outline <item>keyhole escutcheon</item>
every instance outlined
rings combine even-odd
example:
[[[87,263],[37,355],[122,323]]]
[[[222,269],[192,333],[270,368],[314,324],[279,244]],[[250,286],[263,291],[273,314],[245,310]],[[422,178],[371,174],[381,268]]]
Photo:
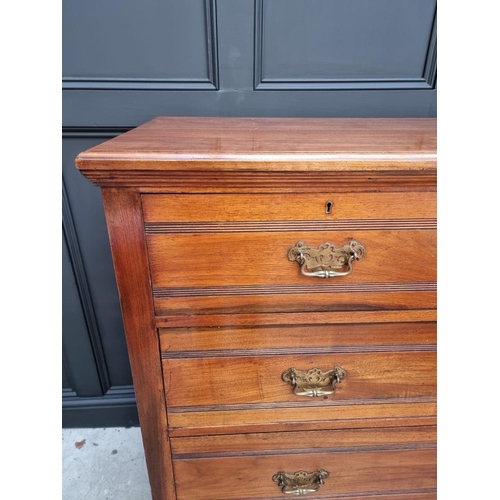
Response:
[[[331,214],[332,212],[333,206],[333,202],[331,201],[327,201],[325,204],[325,213],[327,214]]]

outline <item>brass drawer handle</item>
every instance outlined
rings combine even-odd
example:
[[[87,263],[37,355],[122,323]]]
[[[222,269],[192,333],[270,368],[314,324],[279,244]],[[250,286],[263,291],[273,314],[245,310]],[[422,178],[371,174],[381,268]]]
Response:
[[[320,469],[311,473],[300,471],[292,474],[281,471],[275,474],[272,478],[273,481],[277,483],[283,493],[297,495],[303,495],[316,492],[324,482],[324,479],[328,478],[330,474],[327,470]]]
[[[365,247],[360,243],[351,239],[349,243],[339,248],[329,243],[325,243],[321,245],[316,249],[307,246],[303,243],[299,242],[288,251],[288,259],[299,263],[302,275],[308,277],[329,278],[349,275],[352,271],[352,265],[354,260],[359,260],[363,258],[365,254]]]
[[[301,396],[315,397],[320,396],[330,395],[335,393],[336,384],[341,382],[347,375],[347,371],[338,366],[333,369],[325,372],[317,368],[313,368],[306,372],[298,370],[292,367],[283,373],[281,377],[283,381],[292,385],[294,394]],[[332,389],[325,390],[329,385]]]

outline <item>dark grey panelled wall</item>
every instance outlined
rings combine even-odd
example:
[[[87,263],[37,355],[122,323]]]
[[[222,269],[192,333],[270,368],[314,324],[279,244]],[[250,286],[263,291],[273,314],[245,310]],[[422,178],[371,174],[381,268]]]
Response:
[[[63,426],[136,426],[137,415],[117,293],[99,188],[92,185],[75,170],[74,159],[79,152],[160,115],[237,116],[287,116],[436,117],[436,0],[145,0],[63,1],[63,375]]]

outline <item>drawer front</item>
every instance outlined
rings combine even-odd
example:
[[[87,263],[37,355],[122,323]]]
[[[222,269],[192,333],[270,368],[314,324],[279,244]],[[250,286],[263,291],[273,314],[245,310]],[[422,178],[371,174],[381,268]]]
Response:
[[[210,357],[191,359],[164,359],[169,354],[164,354],[163,364],[166,395],[169,408],[198,406],[278,403],[318,407],[339,404],[375,402],[387,403],[410,398],[434,398],[436,394],[436,352],[397,352],[387,351],[371,353],[337,353],[317,355],[293,355],[249,357]],[[337,383],[337,377],[342,381]]]
[[[352,323],[347,324],[265,325],[254,325],[247,327],[225,326],[190,328],[159,328],[160,347],[163,359],[176,358],[194,358],[204,356],[215,356],[230,357],[240,353],[247,356],[256,356],[282,352],[287,348],[294,349],[303,354],[325,353],[329,349],[333,354],[347,351],[360,352],[371,350],[387,350],[389,345],[394,349],[411,349],[416,350],[435,349],[437,338],[436,322],[368,323]]]
[[[203,456],[230,455],[283,453],[292,451],[305,453],[314,450],[327,450],[337,452],[343,451],[376,450],[381,448],[388,449],[396,447],[408,449],[418,447],[434,447],[437,440],[437,433],[436,426],[411,427],[396,428],[352,429],[301,432],[269,433],[251,433],[192,437],[194,436],[173,438],[171,444],[172,453],[175,459],[199,458]]]
[[[150,257],[150,265],[156,314],[258,313],[267,312],[363,310],[384,309],[428,309],[436,306],[436,234],[435,230],[377,231],[333,232],[270,232],[266,233],[162,234],[149,235],[147,239]],[[326,280],[302,275],[300,263],[288,260],[289,250],[301,241],[315,250],[327,242],[341,248],[353,239],[362,243],[367,250],[363,259],[352,263],[352,274]]]
[[[430,309],[436,307],[436,198],[433,192],[404,193],[320,193],[261,195],[240,194],[184,195],[143,195],[143,212],[148,248],[156,315],[175,315],[321,311],[392,309]],[[333,256],[344,262],[344,266],[322,266],[321,270],[350,274],[326,280],[302,274],[315,271]],[[290,252],[300,242],[311,249],[313,257],[303,268]],[[358,242],[366,249],[363,258],[347,264],[352,252],[348,246],[352,239]],[[330,247],[325,253],[315,254],[326,245]]]
[[[154,235],[147,236],[153,285],[155,288],[170,287],[177,288],[192,287],[267,286],[261,292],[281,292],[275,285],[303,285],[316,288],[324,286],[358,285],[359,292],[370,290],[367,284],[427,283],[436,281],[436,234],[435,230],[403,231],[305,232],[277,232],[242,234],[221,232],[212,234]],[[301,275],[299,263],[288,260],[289,251],[300,241],[314,250],[327,242],[337,247],[343,247],[353,239],[362,243],[366,250],[365,256],[352,264],[352,274],[327,280]],[[247,294],[259,293],[260,290],[243,289]],[[371,291],[385,291],[380,286]],[[291,291],[299,292],[299,288]]]
[[[318,490],[307,495],[311,498],[335,498],[380,497],[399,494],[430,495],[435,494],[436,482],[436,436],[434,427],[400,429],[365,429],[357,430],[255,434],[172,439],[173,462],[178,499],[275,499],[297,494],[297,489]],[[300,471],[312,474],[301,481],[292,475]],[[317,481],[319,474],[323,481]],[[315,471],[325,471],[315,475]]]
[[[251,405],[233,405],[229,407],[189,407],[169,409],[169,433],[171,437],[192,436],[221,435],[252,432],[309,431],[339,429],[352,429],[390,427],[436,425],[436,402],[418,402],[405,400],[400,403],[383,404],[375,403],[328,405],[303,406]]]
[[[176,479],[177,500],[185,500],[274,499],[287,497],[273,478],[281,471],[293,474],[300,471],[312,472],[322,470],[326,471],[330,474],[318,491],[308,497],[315,498],[348,498],[360,496],[380,500],[380,495],[389,495],[407,490],[411,495],[420,492],[427,494],[436,487],[436,451],[430,450],[400,451],[393,450],[384,452],[320,453],[297,455],[237,457],[174,461],[174,472]]]
[[[143,202],[144,219],[153,230],[156,224],[167,223],[184,223],[184,230],[189,230],[185,223],[255,222],[264,221],[343,221],[368,220],[427,219],[436,219],[436,192],[380,193],[347,193],[317,192],[298,194],[275,194],[271,195],[251,194],[194,194],[146,195],[142,196]]]

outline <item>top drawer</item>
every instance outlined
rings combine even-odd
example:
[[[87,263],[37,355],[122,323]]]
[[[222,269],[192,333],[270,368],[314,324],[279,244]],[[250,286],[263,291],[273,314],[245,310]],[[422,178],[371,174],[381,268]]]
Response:
[[[435,219],[436,215],[436,192],[395,193],[328,193],[315,192],[303,194],[276,194],[270,195],[248,194],[231,194],[143,195],[144,219],[148,230],[189,232],[191,230],[209,230],[214,226],[208,223],[240,222],[255,223],[235,226],[235,230],[263,230],[266,222],[293,221],[315,221],[328,222],[341,221],[352,224],[356,221]],[[230,229],[231,225],[225,224],[225,230]],[[327,214],[329,202],[331,209]]]
[[[320,193],[265,195],[237,194],[143,195],[143,209],[156,311],[158,315],[251,312],[272,312],[338,310],[368,310],[380,308],[435,308],[436,252],[436,194],[432,192],[388,193]],[[346,246],[353,239],[364,245],[366,252],[361,261],[335,268],[336,272],[345,273],[352,270],[352,274],[327,280],[302,275],[300,262],[290,262],[290,250],[300,241],[315,251],[327,243],[337,248]],[[316,270],[332,257],[328,254],[314,259],[309,269]],[[342,253],[340,259],[347,262],[350,253]]]

